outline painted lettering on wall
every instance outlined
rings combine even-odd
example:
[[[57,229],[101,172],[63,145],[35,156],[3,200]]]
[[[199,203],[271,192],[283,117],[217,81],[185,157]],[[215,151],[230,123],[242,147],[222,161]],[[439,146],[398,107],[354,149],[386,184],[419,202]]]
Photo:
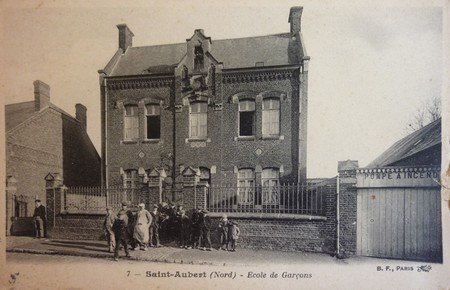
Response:
[[[432,171],[422,172],[413,171],[415,172],[406,171],[408,172],[370,172],[364,173],[364,179],[379,180],[393,180],[416,179],[432,179],[430,178],[437,179],[439,176],[439,172]]]

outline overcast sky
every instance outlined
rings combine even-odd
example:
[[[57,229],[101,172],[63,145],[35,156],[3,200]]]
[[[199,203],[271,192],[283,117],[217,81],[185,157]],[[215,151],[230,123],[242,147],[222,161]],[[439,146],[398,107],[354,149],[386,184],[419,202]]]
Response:
[[[4,1],[0,4],[1,44],[0,68],[2,77],[1,92],[7,104],[33,100],[33,81],[39,79],[51,85],[51,102],[74,115],[76,102],[88,107],[88,132],[100,154],[100,95],[97,69],[103,69],[118,47],[117,24],[126,23],[134,33],[133,46],[141,46],[185,42],[198,27],[214,40],[289,32],[288,14],[291,6],[303,6],[302,32],[308,54],[311,58],[309,70],[308,155],[308,177],[328,177],[336,175],[337,161],[350,159],[359,160],[360,166],[365,166],[406,133],[405,129],[411,117],[427,98],[441,96],[442,74],[442,9],[438,5],[441,1],[390,1],[388,6],[351,5],[345,1],[319,6],[312,1],[245,1],[229,1],[222,3],[215,1],[167,1],[158,4],[154,1],[133,2],[129,1],[96,1],[72,1],[19,1]]]

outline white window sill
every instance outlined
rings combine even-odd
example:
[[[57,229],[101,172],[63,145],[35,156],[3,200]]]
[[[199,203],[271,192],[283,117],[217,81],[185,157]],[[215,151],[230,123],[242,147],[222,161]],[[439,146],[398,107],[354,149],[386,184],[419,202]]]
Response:
[[[235,137],[234,140],[235,141],[253,141],[255,140],[255,136],[237,136],[239,137]]]
[[[185,143],[196,142],[211,142],[211,139],[206,137],[202,137],[204,138],[187,138],[185,139]]]
[[[141,142],[143,143],[158,143],[162,142],[161,139],[146,139]]]

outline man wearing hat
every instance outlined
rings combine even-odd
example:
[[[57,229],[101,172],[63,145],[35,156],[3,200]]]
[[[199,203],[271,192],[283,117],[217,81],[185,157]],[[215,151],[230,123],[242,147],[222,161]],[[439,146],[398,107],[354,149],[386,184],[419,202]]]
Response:
[[[191,221],[191,243],[194,248],[200,247],[201,243],[200,223],[201,209],[202,208],[198,207],[193,210]]]
[[[179,216],[180,224],[180,247],[183,248],[188,249],[189,247],[190,241],[189,237],[190,233],[190,229],[191,223],[189,218],[186,214],[185,210],[180,210],[179,212],[180,218]]]
[[[35,209],[33,217],[35,222],[36,238],[44,238],[44,230],[46,218],[46,212],[45,207],[41,204],[41,200],[37,199],[35,202]]]
[[[153,211],[150,213],[152,217],[152,219],[149,230],[149,246],[153,248],[153,238],[154,238],[156,242],[155,246],[160,248],[159,232],[160,222],[161,216],[158,210],[158,207],[155,203],[153,206]]]
[[[202,239],[201,246],[202,246],[202,250],[206,250],[211,251],[211,245],[210,234],[211,222],[210,217],[207,210],[203,209],[201,212],[199,221],[200,227],[200,231]],[[205,247],[208,246],[208,248]]]
[[[141,249],[145,251],[147,250],[147,245],[149,242],[149,228],[151,224],[153,219],[150,213],[145,209],[145,204],[141,202],[138,206],[139,208],[136,214],[136,218],[134,230],[134,237],[136,244],[135,250]]]
[[[108,245],[109,252],[113,254],[115,247],[115,236],[112,227],[116,218],[112,213],[112,209],[111,207],[107,207],[106,209],[107,213],[104,220],[103,225],[103,227],[107,241]]]
[[[127,227],[128,237],[129,244],[130,242],[133,249],[135,245],[136,244],[134,238],[133,239],[134,227],[134,216],[133,212],[129,209],[128,208],[128,203],[127,201],[123,201],[122,204],[122,210],[125,211],[128,219]]]
[[[130,257],[128,246],[129,238],[128,225],[129,221],[128,219],[127,210],[122,208],[118,213],[117,217],[115,220],[112,228],[115,236],[116,246],[115,244],[114,259],[116,261],[118,261],[119,257],[119,250],[121,245],[123,246],[126,254],[126,257]]]

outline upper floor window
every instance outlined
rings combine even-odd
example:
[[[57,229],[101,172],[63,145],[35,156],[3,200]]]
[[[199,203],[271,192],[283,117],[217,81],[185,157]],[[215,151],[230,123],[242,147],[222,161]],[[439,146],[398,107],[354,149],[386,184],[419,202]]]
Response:
[[[207,138],[207,102],[195,102],[190,104],[190,138]]]
[[[263,100],[262,121],[262,135],[267,136],[280,135],[280,100],[273,98],[268,98]]]
[[[125,170],[124,173],[123,184],[124,188],[133,189],[133,188],[137,188],[138,180],[138,171],[134,169],[128,169],[130,170]]]
[[[125,107],[124,124],[124,139],[127,140],[134,140],[138,139],[139,133],[139,129],[138,106],[136,105],[126,105]]]
[[[255,180],[254,170],[252,169],[240,169],[238,172],[238,203],[242,204],[246,204],[253,203],[254,198]]]
[[[265,204],[277,204],[279,199],[279,170],[274,168],[265,168],[267,169],[263,169],[262,174],[262,203]]]
[[[204,67],[204,54],[203,50],[201,46],[196,46],[194,49],[194,70],[197,71],[202,70]]]
[[[161,124],[160,111],[160,106],[155,104],[148,104],[145,106],[146,110],[146,139],[160,139],[160,128]]]
[[[255,102],[252,100],[243,100],[239,102],[239,136],[254,136],[255,132]]]

